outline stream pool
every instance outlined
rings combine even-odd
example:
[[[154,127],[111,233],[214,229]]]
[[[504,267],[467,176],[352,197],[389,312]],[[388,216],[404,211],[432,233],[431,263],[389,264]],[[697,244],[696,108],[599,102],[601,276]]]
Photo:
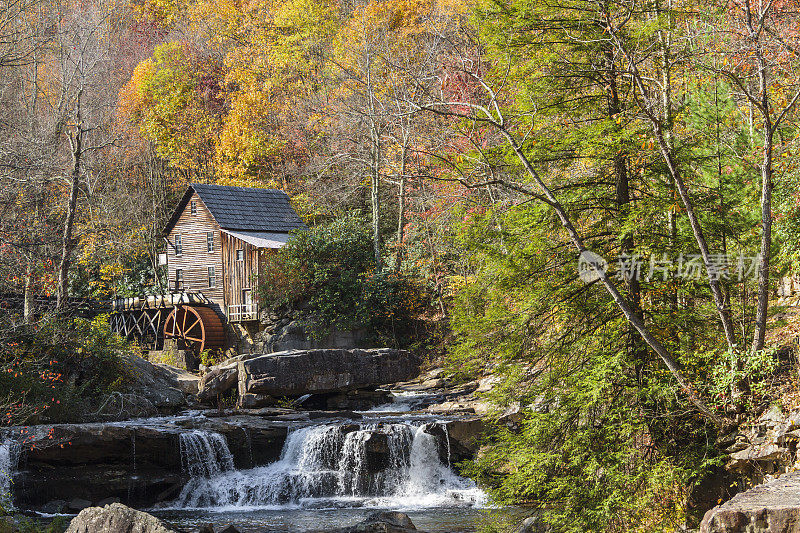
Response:
[[[158,516],[177,525],[197,527],[210,522],[217,530],[229,524],[233,525],[243,533],[301,533],[307,531],[321,531],[354,525],[364,519],[372,510],[360,508],[358,509],[290,509],[234,510],[169,510],[152,512]],[[517,521],[521,520],[521,511],[512,509],[494,510],[484,510],[472,508],[430,508],[405,511],[419,530],[434,533],[473,533],[486,520],[513,519],[515,515],[520,517]]]

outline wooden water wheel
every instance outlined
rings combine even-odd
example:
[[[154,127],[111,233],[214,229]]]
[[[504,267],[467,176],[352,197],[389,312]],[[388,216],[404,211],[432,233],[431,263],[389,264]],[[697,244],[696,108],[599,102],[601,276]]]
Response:
[[[222,322],[216,312],[209,307],[180,305],[172,310],[164,324],[164,339],[175,339],[178,343],[178,349],[190,350],[197,354],[206,349],[220,349],[224,347],[225,341],[225,332]]]

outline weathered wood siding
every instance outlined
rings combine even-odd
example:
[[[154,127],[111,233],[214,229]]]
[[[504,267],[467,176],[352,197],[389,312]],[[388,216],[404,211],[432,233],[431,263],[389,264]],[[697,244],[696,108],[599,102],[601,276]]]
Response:
[[[250,289],[252,298],[251,303],[256,304],[257,300],[257,279],[259,272],[259,249],[228,234],[222,232],[222,255],[224,278],[223,282],[226,304],[230,306],[240,306],[245,304],[243,290]],[[237,259],[237,250],[242,250],[244,256],[241,261]]]
[[[177,292],[175,285],[175,273],[178,268],[183,270],[183,292],[201,292],[224,309],[226,304],[223,287],[222,235],[218,225],[197,194],[195,193],[182,212],[178,221],[168,236],[167,254],[170,292]],[[208,269],[209,265],[215,267],[216,288],[209,288]],[[214,251],[209,253],[207,249],[207,232],[213,232]],[[182,255],[176,255],[175,242],[176,235],[181,235],[182,247]],[[197,211],[195,215],[191,213],[191,203],[196,201]]]

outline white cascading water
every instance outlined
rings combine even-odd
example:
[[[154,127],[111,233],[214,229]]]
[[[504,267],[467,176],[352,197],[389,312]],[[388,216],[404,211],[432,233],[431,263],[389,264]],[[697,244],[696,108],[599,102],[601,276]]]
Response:
[[[356,506],[410,508],[484,504],[484,495],[472,481],[459,477],[441,460],[437,438],[425,431],[425,427],[407,424],[363,425],[359,426],[330,424],[296,429],[288,435],[279,460],[269,465],[240,471],[221,466],[212,474],[210,468],[191,470],[192,478],[182,491],[174,505],[182,508],[233,507],[323,507]],[[218,458],[203,463],[214,463]]]
[[[182,465],[192,478],[198,478],[202,477],[209,478],[234,469],[234,461],[224,436],[217,433],[200,430],[195,430],[187,433],[181,433],[179,437]]]
[[[12,492],[12,477],[17,465],[17,461],[19,457],[20,445],[15,441],[10,440],[0,443],[0,509],[8,510],[13,509]]]

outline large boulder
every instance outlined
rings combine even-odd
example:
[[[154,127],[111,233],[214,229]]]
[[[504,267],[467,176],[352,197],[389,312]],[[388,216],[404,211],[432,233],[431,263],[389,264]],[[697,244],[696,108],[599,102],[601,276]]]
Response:
[[[164,377],[168,385],[186,394],[197,394],[199,385],[200,378],[196,375],[189,372],[184,369],[163,364],[156,364],[155,366],[160,375]]]
[[[140,395],[155,406],[160,412],[172,412],[186,405],[185,393],[179,387],[178,380],[175,372],[166,370],[165,365],[155,365],[140,357],[135,356],[128,358],[134,370],[132,374],[136,379],[133,383],[128,384],[129,393]]]
[[[800,533],[800,472],[786,474],[775,480],[755,487],[737,495],[727,502],[708,511],[703,518],[700,528],[700,533]]]
[[[238,362],[233,362],[222,365],[213,367],[200,379],[198,397],[202,401],[211,400],[218,396],[226,393],[236,385],[238,380]]]
[[[136,510],[119,503],[115,503],[102,507],[90,507],[83,510],[71,521],[65,533],[173,533],[178,531],[150,514]]]
[[[340,392],[362,388],[375,388],[384,383],[405,380],[415,377],[419,372],[419,360],[406,350],[383,348],[379,349],[328,349],[279,352],[255,357],[238,363],[239,392],[240,396],[250,393],[276,397]]]
[[[485,425],[482,419],[477,416],[449,421],[445,423],[446,430],[452,449],[452,453],[456,455],[459,459],[467,458],[471,458],[479,449],[485,428]]]

